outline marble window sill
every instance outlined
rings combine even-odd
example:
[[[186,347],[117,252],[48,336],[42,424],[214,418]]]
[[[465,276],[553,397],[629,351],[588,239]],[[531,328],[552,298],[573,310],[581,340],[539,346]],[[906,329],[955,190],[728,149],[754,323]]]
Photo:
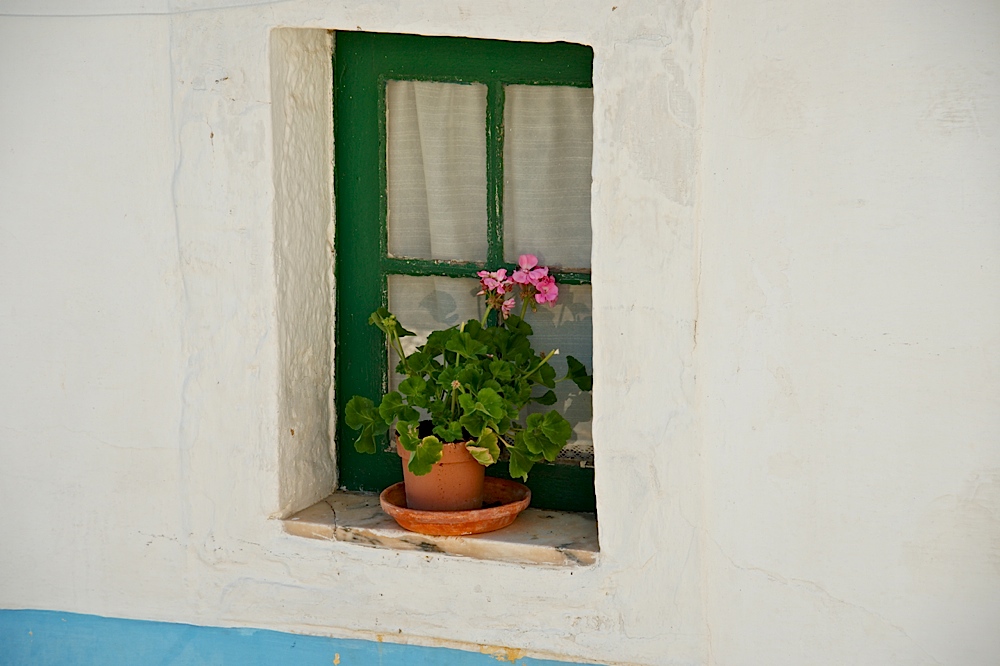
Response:
[[[597,523],[595,515],[533,509],[527,509],[507,528],[486,534],[470,536],[429,536],[406,531],[381,510],[377,495],[346,492],[338,492],[283,521],[284,530],[289,534],[309,538],[350,542],[370,547],[440,553],[448,555],[516,563],[567,566],[586,566],[596,562],[598,552]]]

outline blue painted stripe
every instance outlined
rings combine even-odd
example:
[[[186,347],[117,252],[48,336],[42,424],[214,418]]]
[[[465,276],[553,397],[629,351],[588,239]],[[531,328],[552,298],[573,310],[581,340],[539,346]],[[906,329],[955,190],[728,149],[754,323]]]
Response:
[[[446,648],[436,648],[359,640],[305,636],[260,629],[232,629],[147,621],[119,619],[52,611],[0,610],[0,663],[4,666],[84,666],[153,665],[172,666],[259,665],[352,666],[497,666],[501,663],[517,666],[574,666],[565,662],[527,658],[511,662],[488,655]]]

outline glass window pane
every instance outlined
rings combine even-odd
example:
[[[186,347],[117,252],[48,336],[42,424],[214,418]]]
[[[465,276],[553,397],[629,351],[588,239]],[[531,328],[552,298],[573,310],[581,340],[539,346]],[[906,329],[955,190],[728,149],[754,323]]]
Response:
[[[593,372],[592,315],[591,285],[559,285],[559,296],[555,306],[540,305],[535,312],[527,312],[525,319],[533,328],[532,343],[535,350],[543,353],[557,348],[559,352],[551,361],[559,378],[565,376],[567,371],[566,356],[573,356],[583,363],[589,372]],[[571,381],[558,382],[556,389],[557,402],[549,407],[534,405],[528,408],[528,412],[541,412],[556,408],[572,424],[574,433],[569,443],[560,455],[560,459],[593,464],[592,419],[592,393],[579,390]]]
[[[506,261],[515,262],[519,254],[529,253],[537,255],[543,264],[572,268],[589,268],[591,245],[591,186],[593,89],[561,86],[510,85],[505,87],[504,204],[504,250]]]
[[[391,256],[427,259],[484,261],[487,253],[486,159],[485,138],[486,86],[414,81],[388,81],[386,89],[388,251]]]
[[[417,335],[400,339],[407,356],[425,342],[431,332],[464,322],[473,318],[480,318],[483,313],[482,299],[476,295],[480,288],[478,279],[397,275],[388,275],[389,309],[401,324]],[[390,350],[389,362],[390,388],[394,391],[405,377],[393,372],[399,361],[397,354]]]

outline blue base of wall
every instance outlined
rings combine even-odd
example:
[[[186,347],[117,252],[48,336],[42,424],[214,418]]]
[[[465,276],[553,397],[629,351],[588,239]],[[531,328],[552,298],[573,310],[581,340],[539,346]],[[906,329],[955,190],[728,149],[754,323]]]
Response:
[[[524,658],[511,662],[488,655],[452,649],[415,646],[350,639],[338,639],[298,635],[266,630],[217,628],[147,621],[127,620],[52,611],[0,610],[0,662],[3,666],[88,665],[102,666],[133,665],[215,665],[282,664],[328,666],[335,664],[342,666],[497,666],[499,661],[518,666],[573,666],[563,662]]]

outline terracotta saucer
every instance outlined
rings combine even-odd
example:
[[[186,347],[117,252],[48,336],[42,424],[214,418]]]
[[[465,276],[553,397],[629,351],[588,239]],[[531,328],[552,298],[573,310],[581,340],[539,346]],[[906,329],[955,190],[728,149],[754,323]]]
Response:
[[[385,489],[379,497],[383,510],[405,529],[423,534],[439,536],[452,536],[476,534],[494,531],[510,525],[521,511],[528,507],[532,492],[523,484],[508,480],[486,477],[484,485],[484,508],[476,510],[454,511],[421,511],[406,508],[404,484],[400,482]]]

